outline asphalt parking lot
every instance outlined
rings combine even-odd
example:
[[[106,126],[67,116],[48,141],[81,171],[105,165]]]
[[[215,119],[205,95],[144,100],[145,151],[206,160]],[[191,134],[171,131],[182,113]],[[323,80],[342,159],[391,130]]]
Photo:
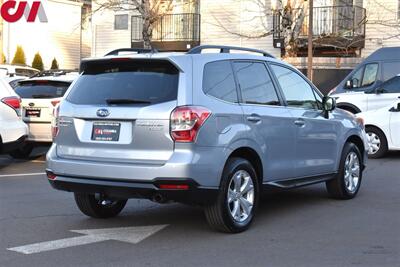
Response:
[[[157,204],[143,200],[130,200],[120,216],[109,220],[93,219],[83,216],[75,206],[72,194],[53,190],[48,183],[44,174],[45,159],[42,150],[28,161],[16,161],[0,155],[0,266],[279,266],[384,266],[393,267],[400,266],[400,153],[391,153],[384,159],[370,160],[358,197],[349,201],[340,201],[329,199],[323,184],[289,191],[269,192],[264,196],[255,221],[251,228],[244,233],[233,235],[214,232],[209,229],[201,209],[177,204]]]

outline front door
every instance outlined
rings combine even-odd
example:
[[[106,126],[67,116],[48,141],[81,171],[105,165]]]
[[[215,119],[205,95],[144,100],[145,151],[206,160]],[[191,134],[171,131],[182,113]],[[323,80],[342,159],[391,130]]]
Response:
[[[372,110],[384,107],[390,105],[400,97],[400,76],[395,76],[384,83],[379,87],[377,93],[368,94],[368,110]]]
[[[293,118],[290,112],[282,104],[279,98],[270,75],[264,62],[242,61],[233,62],[239,88],[241,105],[244,113],[244,120],[250,129],[249,134],[249,140],[254,140],[262,152],[262,158],[264,169],[264,181],[280,180],[290,178],[294,176],[296,156],[295,151],[295,142],[296,130],[293,123]]]
[[[286,101],[288,108],[295,119],[294,124],[296,128],[296,177],[304,177],[328,174],[335,172],[335,168],[337,160],[338,138],[340,123],[331,114],[329,119],[326,119],[322,110],[322,98],[303,77],[291,68],[285,66],[274,64],[270,65],[278,81]]]
[[[391,139],[393,144],[396,148],[400,148],[400,110],[398,109],[397,108],[400,103],[400,101],[394,105],[396,109],[396,111],[390,112],[390,131]]]

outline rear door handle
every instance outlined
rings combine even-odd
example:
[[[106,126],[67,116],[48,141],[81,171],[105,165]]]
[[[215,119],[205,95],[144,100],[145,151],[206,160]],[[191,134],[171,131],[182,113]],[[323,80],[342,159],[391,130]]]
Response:
[[[305,121],[302,119],[297,119],[294,123],[296,124],[294,125],[300,126],[300,127],[305,125]]]
[[[257,122],[261,121],[261,119],[259,115],[255,114],[251,114],[251,115],[247,117],[247,120],[251,122]]]

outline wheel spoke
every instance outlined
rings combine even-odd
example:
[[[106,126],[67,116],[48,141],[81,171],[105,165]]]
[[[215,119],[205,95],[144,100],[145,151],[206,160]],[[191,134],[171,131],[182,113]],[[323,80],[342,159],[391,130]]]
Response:
[[[228,204],[232,203],[232,202],[234,199],[234,192],[233,190],[229,188],[228,191]]]
[[[241,175],[242,174],[238,173],[234,176],[234,188],[235,190],[233,191],[237,192],[240,192],[241,184]]]
[[[249,215],[251,211],[252,207],[252,203],[247,200],[246,198],[242,197],[240,199],[240,205],[247,216],[248,215]]]
[[[234,202],[234,206],[232,211],[231,213],[234,219],[239,220],[240,218],[240,207],[239,200],[235,200]]]
[[[250,177],[245,177],[245,180],[243,186],[242,186],[240,191],[242,195],[246,194],[254,188],[254,187],[252,183],[252,181]]]

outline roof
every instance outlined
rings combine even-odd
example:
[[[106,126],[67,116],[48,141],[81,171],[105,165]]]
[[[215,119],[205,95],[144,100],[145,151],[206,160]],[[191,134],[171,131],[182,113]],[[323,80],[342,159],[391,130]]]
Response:
[[[52,76],[38,77],[31,78],[21,81],[22,83],[26,82],[39,80],[54,81],[66,82],[71,83],[76,79],[77,79],[79,75],[76,71],[75,73],[69,73],[65,75],[56,76]]]
[[[378,61],[393,60],[400,59],[400,47],[384,47],[379,49],[378,49],[365,59],[366,62],[373,61]]]

